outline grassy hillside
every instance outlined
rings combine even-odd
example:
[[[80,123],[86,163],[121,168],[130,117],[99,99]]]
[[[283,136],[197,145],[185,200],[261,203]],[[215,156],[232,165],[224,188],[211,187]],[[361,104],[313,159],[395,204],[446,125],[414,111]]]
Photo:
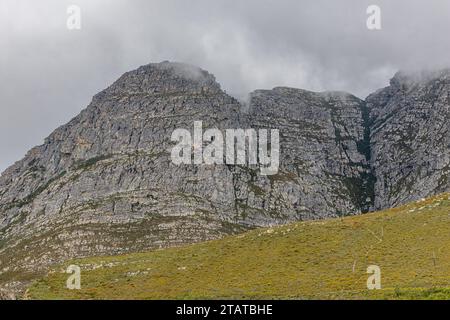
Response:
[[[219,240],[181,247],[121,256],[81,259],[68,262],[32,285],[27,292],[28,298],[49,299],[178,299],[216,298],[295,299],[386,299],[401,299],[405,298],[432,299],[450,298],[450,194],[446,194],[398,208],[359,216],[321,221],[302,222],[279,227],[260,229]],[[70,263],[81,266],[81,290],[68,290],[65,286],[68,275],[63,272]],[[367,290],[367,266],[374,264],[381,268],[382,290]]]

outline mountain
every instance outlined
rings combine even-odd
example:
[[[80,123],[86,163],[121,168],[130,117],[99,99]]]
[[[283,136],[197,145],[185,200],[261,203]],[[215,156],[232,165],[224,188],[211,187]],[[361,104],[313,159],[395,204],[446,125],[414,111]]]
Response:
[[[259,229],[218,240],[175,248],[108,257],[94,257],[69,261],[52,269],[50,273],[33,284],[27,292],[27,297],[34,299],[262,299],[450,299],[450,236],[450,193],[428,198],[396,208],[364,215],[317,221],[299,222],[277,227]],[[70,263],[81,267],[81,290],[69,290],[64,286],[69,275],[65,272]],[[366,269],[372,265],[379,266],[381,290],[367,290],[367,282],[370,275]]]
[[[0,283],[11,289],[23,287],[23,283],[40,275],[51,265],[75,257],[120,254],[215,239],[255,228],[297,221],[352,215],[393,206],[450,189],[448,178],[449,158],[449,71],[419,76],[400,73],[395,76],[390,87],[380,90],[364,101],[350,94],[341,92],[313,92],[285,87],[252,92],[247,106],[224,92],[211,74],[199,68],[179,63],[164,62],[144,66],[125,74],[109,87],[95,96],[89,106],[67,124],[55,130],[42,145],[31,149],[25,157],[6,170],[0,177]],[[280,165],[276,174],[262,175],[260,165],[217,165],[173,164],[171,153],[176,143],[170,139],[175,129],[192,130],[199,120],[204,129],[217,128],[225,135],[227,129],[278,129],[280,138]]]
[[[374,169],[376,178],[375,189],[376,194],[374,207],[378,209],[387,208],[441,192],[448,191],[450,186],[450,70],[429,72],[397,73],[391,81],[389,87],[382,89],[371,95],[366,99],[368,108],[370,112],[370,130],[372,150],[371,165]]]

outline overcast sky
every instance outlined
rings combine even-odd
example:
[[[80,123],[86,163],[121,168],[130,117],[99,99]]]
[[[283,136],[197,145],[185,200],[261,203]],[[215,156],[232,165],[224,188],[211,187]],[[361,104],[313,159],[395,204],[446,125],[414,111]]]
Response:
[[[89,103],[93,95],[110,84],[123,73],[144,64],[166,60],[185,62],[199,66],[214,74],[226,91],[241,98],[252,90],[284,85],[312,90],[345,90],[362,97],[386,84],[398,69],[443,67],[450,66],[450,1],[442,0],[328,0],[298,0],[286,1],[244,0],[240,1],[220,0],[71,0],[0,0],[0,171],[22,157],[28,149],[41,143],[49,133],[75,116]],[[368,30],[366,26],[366,8],[374,3],[381,8],[382,30]],[[81,10],[81,30],[67,30],[67,7],[72,4],[78,5]]]

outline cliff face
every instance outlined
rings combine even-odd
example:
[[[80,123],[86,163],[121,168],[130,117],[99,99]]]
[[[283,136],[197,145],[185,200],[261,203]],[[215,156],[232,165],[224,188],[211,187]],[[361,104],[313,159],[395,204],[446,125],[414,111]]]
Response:
[[[373,191],[370,166],[366,154],[369,143],[365,130],[365,124],[363,115],[366,111],[364,102],[352,95],[340,92],[332,92],[316,93],[298,89],[284,88],[276,88],[272,90],[260,90],[252,93],[248,112],[245,116],[247,125],[254,128],[279,128],[281,137],[280,142],[281,150],[280,171],[277,175],[267,178],[273,183],[263,189],[267,207],[255,203],[254,206],[269,210],[274,211],[298,220],[341,216],[347,214],[366,212],[371,208],[373,201]]]
[[[449,73],[441,73],[424,82],[412,83],[399,74],[394,78],[390,87],[373,94],[365,102],[347,93],[335,92],[315,93],[298,89],[278,88],[253,92],[248,106],[244,106],[221,90],[213,76],[198,68],[176,63],[163,62],[159,64],[150,64],[125,74],[108,88],[95,96],[89,106],[70,122],[54,131],[42,145],[34,148],[21,160],[6,170],[0,178],[0,281],[23,280],[45,269],[48,265],[70,257],[120,253],[174,245],[216,238],[250,228],[299,220],[314,219],[366,212],[374,208],[383,208],[443,191],[449,190],[448,174],[449,166]],[[278,129],[280,133],[280,166],[277,174],[262,176],[258,166],[228,165],[175,165],[170,158],[172,148],[171,133],[178,128],[192,130],[195,121],[202,121],[204,129],[217,128],[223,131],[234,128]]]
[[[367,98],[367,105],[370,111],[370,129],[372,151],[371,165],[374,169],[376,178],[375,191],[375,209],[381,209],[394,206],[434,194],[450,190],[449,176],[450,170],[450,69],[437,72],[397,73],[391,81],[390,86],[380,90]]]

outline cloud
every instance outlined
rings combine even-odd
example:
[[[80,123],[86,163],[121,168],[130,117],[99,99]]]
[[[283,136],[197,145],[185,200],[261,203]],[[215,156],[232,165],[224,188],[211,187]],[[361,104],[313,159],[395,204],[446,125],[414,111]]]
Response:
[[[417,69],[450,66],[450,42],[448,38],[450,27],[450,2],[439,0],[378,0],[374,1],[358,0],[335,1],[329,0],[246,0],[238,3],[224,0],[144,0],[70,0],[43,0],[37,1],[15,0],[3,0],[0,4],[0,129],[0,170],[22,157],[29,148],[40,143],[53,129],[69,120],[88,104],[93,95],[110,84],[123,73],[146,63],[166,60],[179,61],[197,65],[213,73],[226,91],[241,98],[254,89],[288,86],[320,91],[325,90],[344,90],[363,97],[380,87],[387,85],[390,77],[399,69]],[[366,7],[375,3],[381,8],[382,28],[379,32],[366,29]],[[82,30],[70,31],[66,29],[67,7],[73,3],[81,8]]]

